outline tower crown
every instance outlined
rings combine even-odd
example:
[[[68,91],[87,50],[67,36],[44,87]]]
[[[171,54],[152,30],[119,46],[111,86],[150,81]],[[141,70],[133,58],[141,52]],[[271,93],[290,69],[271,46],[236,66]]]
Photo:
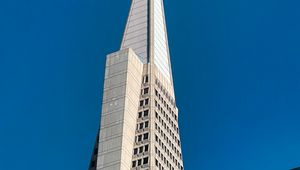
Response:
[[[154,63],[158,69],[166,79],[170,82],[172,82],[171,72],[171,68],[167,34],[166,27],[164,8],[163,0],[132,0],[131,8],[129,14],[121,45],[121,49],[132,48],[139,57],[143,63]]]

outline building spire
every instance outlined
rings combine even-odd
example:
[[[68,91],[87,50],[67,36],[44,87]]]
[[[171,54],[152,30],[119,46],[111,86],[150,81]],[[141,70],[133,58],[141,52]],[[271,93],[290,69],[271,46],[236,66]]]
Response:
[[[165,19],[163,0],[132,0],[131,7],[123,37],[121,49],[132,48],[139,57],[143,63],[154,63],[163,76],[170,82],[172,82],[170,61],[169,52]]]

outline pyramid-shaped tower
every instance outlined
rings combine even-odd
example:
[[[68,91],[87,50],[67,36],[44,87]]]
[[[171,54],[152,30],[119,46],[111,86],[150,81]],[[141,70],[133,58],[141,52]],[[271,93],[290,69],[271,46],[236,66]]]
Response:
[[[164,10],[163,0],[132,0],[131,7],[123,37],[120,51],[108,55],[106,60],[105,79],[104,84],[100,130],[95,145],[89,169],[96,170],[183,170],[183,164],[181,146],[178,123],[178,110],[176,106],[171,68],[167,34]]]

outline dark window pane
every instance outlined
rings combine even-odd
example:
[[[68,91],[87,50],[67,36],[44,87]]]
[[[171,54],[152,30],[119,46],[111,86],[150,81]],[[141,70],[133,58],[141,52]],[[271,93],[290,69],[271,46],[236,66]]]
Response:
[[[143,151],[143,146],[139,148],[139,153],[142,153]]]
[[[142,139],[142,135],[139,135],[138,138],[139,143]]]
[[[138,118],[141,118],[142,116],[142,112],[139,112],[138,114]]]
[[[145,145],[144,151],[147,152],[148,152],[149,146],[147,145]]]
[[[144,117],[147,117],[149,113],[149,110],[145,110],[144,113]]]
[[[143,124],[142,122],[139,126],[139,129],[143,129]]]
[[[149,99],[145,99],[145,105],[148,105],[149,101]]]
[[[147,128],[149,124],[148,120],[146,123],[145,121],[145,128]]]
[[[148,138],[148,133],[144,134],[144,140],[147,140]]]
[[[147,157],[143,159],[143,164],[148,164],[148,157]]]
[[[134,161],[133,160],[132,167],[136,167],[136,161]]]
[[[138,161],[138,166],[140,166],[142,161],[140,158]]]
[[[134,150],[134,155],[136,155],[138,151],[138,149],[136,147]]]
[[[144,90],[144,94],[148,94],[149,92],[149,88],[145,88]]]

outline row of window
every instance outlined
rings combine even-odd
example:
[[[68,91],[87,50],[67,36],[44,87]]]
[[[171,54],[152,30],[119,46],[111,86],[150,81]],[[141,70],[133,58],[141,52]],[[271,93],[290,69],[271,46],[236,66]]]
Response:
[[[176,154],[176,155],[182,159],[182,156],[180,152],[176,147],[177,146],[174,146],[173,142],[170,140],[169,139],[165,133],[161,129],[155,122],[155,128],[161,136],[167,143],[168,145],[169,143],[170,148],[172,148]],[[167,150],[168,155],[169,154],[169,150]]]
[[[148,152],[149,150],[149,145],[147,144],[148,145],[141,146],[137,148],[134,149],[134,155],[140,154],[144,152]]]
[[[169,150],[160,138],[156,135],[155,136],[155,140],[159,145],[162,149],[173,162],[177,164],[177,162],[180,162],[178,161],[177,161],[176,157],[170,152],[172,151],[169,151]]]
[[[160,105],[161,104],[157,104],[159,103],[155,100],[155,105],[158,110],[159,110],[169,123],[170,125],[171,123],[171,125],[175,132],[176,131],[178,133],[179,133],[179,129],[176,124],[176,123],[173,122],[168,115],[163,109]]]
[[[145,95],[149,94],[149,87],[147,87],[141,90],[141,95]]]
[[[149,98],[142,100],[140,100],[140,104],[139,105],[140,107],[145,106],[147,106],[149,103]]]
[[[169,95],[167,91],[159,81],[157,78],[155,81],[155,83],[157,86],[162,92],[170,102],[173,106],[173,107],[177,107],[175,105],[175,100],[170,96],[172,95]]]
[[[179,147],[180,145],[180,141],[177,137],[171,130],[169,127],[164,121],[158,114],[159,113],[155,112],[155,116],[156,118],[164,128],[170,135],[173,139],[173,141],[174,139]]]
[[[147,118],[149,115],[149,110],[146,110],[138,112],[138,116],[139,120],[141,118]]]
[[[174,167],[173,166],[160,151],[156,146],[155,148],[155,152],[164,164],[168,166],[167,167],[171,170],[172,168],[174,170]],[[180,163],[178,162],[173,163],[179,168],[177,169],[181,169],[182,167]]]
[[[170,112],[175,120],[178,121],[178,120],[177,116],[171,108],[164,99],[158,91],[159,90],[155,89],[155,95],[166,109],[167,110]]]
[[[136,136],[135,138],[135,142],[139,142],[144,141],[149,139],[149,133],[144,133],[146,134],[141,134]]]
[[[149,127],[149,121],[145,121],[147,122],[142,122],[137,124],[137,126],[136,130],[138,130],[145,129]]]
[[[158,169],[160,170],[164,170],[164,168],[158,160],[156,158],[155,163],[156,167],[160,168]],[[173,169],[169,168],[171,169],[169,170],[174,170],[174,167],[171,168]]]
[[[149,122],[147,118],[149,118],[149,109],[147,109],[138,112],[138,121],[139,121],[136,128],[138,130],[145,129],[149,127]],[[149,151],[149,144],[145,144],[147,145],[137,146],[133,151],[133,155],[140,157],[146,155],[143,153],[148,153]],[[149,159],[150,158],[146,157],[144,158],[140,158],[136,160],[132,161],[132,168],[138,167],[143,165],[148,165]],[[135,142],[141,142],[147,140],[149,140],[149,132],[142,134],[137,134],[135,138]],[[149,104],[149,98],[144,99],[140,100],[139,106],[142,107],[148,106]],[[147,87],[141,90],[141,96],[148,94],[149,94],[149,87]],[[147,75],[143,77],[143,85],[147,84],[149,80],[148,75]],[[138,155],[141,154],[143,155]]]
[[[169,169],[174,169],[174,166],[173,168],[171,163],[169,163],[169,162],[163,154],[164,153],[161,153],[159,149],[158,150],[156,146],[155,148],[155,152],[161,160],[161,161],[165,162],[163,163],[167,165],[167,167],[171,168]]]
[[[156,167],[160,170],[165,170],[162,164],[156,159],[155,158],[155,163]],[[179,166],[181,165],[178,166],[179,170],[183,170],[183,166]],[[174,167],[170,166],[169,169],[170,170],[175,170]]]
[[[157,135],[155,135],[155,140],[166,154],[167,154],[168,157],[169,155],[170,160],[172,160],[174,164],[176,164],[179,168],[180,170],[180,161],[177,160],[175,156],[173,156],[171,152],[167,149],[163,143]],[[166,158],[167,157],[164,157],[163,153],[156,147],[155,146],[155,151],[158,156],[163,160],[161,161],[165,161],[163,162],[168,165],[169,163]]]
[[[139,167],[137,166],[145,165],[149,163],[149,158],[147,157],[143,158],[137,160],[134,160],[132,163],[132,168]]]

